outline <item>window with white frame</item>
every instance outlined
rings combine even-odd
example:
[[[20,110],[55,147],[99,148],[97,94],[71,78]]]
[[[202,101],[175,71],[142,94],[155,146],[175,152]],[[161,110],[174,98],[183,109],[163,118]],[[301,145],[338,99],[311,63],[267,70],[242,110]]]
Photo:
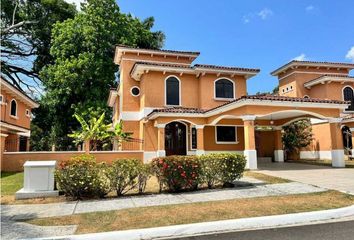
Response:
[[[215,127],[216,143],[237,143],[237,127],[235,126],[217,126]]]
[[[28,109],[26,109],[25,113],[27,117],[30,117],[30,110]]]
[[[10,115],[16,117],[17,115],[17,103],[15,99],[12,99],[10,105]]]
[[[348,86],[347,86],[343,88],[343,97],[344,101],[350,101],[351,103],[351,105],[346,109],[344,110],[349,111],[354,111],[354,92],[352,87]]]
[[[193,150],[197,149],[197,131],[196,127],[192,127],[191,130],[191,149]]]
[[[215,81],[215,98],[230,99],[234,98],[234,85],[233,81],[226,79],[219,79]]]

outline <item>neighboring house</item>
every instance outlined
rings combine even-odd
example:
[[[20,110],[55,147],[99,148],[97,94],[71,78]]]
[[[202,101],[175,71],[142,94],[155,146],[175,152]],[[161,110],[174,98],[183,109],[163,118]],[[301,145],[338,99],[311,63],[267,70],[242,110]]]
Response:
[[[257,157],[271,157],[276,161],[284,161],[284,155],[281,137],[281,127],[300,118],[310,117],[328,121],[329,129],[326,133],[330,143],[331,158],[334,166],[344,166],[344,153],[342,139],[342,135],[337,133],[341,123],[341,114],[350,105],[342,99],[318,99],[298,97],[276,96],[247,96],[247,81],[258,73],[260,69],[194,64],[191,63],[199,56],[199,52],[141,49],[118,45],[116,49],[114,61],[119,66],[120,80],[118,88],[110,91],[108,102],[109,106],[113,107],[113,125],[122,120],[125,132],[132,132],[134,138],[143,139],[143,143],[138,150],[143,151],[144,161],[148,161],[155,157],[170,155],[196,155],[215,152],[236,152],[243,153],[247,159],[247,168],[253,169],[257,168]],[[346,71],[354,66],[351,64],[339,66],[335,65],[317,66],[318,70],[330,68],[331,70],[339,68]],[[283,74],[284,68],[273,74]]]
[[[30,146],[29,145],[30,130],[31,114],[31,110],[38,107],[39,105],[22,91],[4,79],[0,78],[1,93],[0,96],[1,120],[0,124],[1,144],[1,159],[4,152],[9,152],[28,151]]]
[[[345,149],[347,154],[350,154],[352,147],[352,131],[354,131],[354,120],[353,116],[354,110],[354,77],[348,75],[350,70],[354,69],[354,64],[348,63],[322,62],[304,61],[292,61],[272,72],[272,76],[277,76],[279,80],[279,95],[282,96],[323,99],[342,100],[352,103],[341,113],[341,129],[338,129],[338,133],[342,136]],[[329,128],[330,127],[328,121],[312,119],[312,127],[314,135],[313,143],[308,148],[304,149],[300,152],[300,158],[309,159],[331,159],[331,145],[330,136],[328,136]]]

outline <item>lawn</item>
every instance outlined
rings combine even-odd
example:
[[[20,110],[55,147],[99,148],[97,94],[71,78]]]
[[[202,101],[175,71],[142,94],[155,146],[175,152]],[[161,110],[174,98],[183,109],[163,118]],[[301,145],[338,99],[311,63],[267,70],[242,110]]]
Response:
[[[19,190],[23,187],[23,172],[1,172],[1,196],[9,195],[13,195]]]
[[[231,219],[293,213],[330,209],[348,206],[354,204],[354,196],[349,195],[335,191],[327,191],[327,192],[270,197],[263,197],[210,202],[170,205],[152,207],[134,208],[116,211],[112,211],[77,214],[69,216],[35,219],[27,221],[29,223],[42,226],[73,225],[78,225],[76,234],[122,230],[163,226],[201,222]]]

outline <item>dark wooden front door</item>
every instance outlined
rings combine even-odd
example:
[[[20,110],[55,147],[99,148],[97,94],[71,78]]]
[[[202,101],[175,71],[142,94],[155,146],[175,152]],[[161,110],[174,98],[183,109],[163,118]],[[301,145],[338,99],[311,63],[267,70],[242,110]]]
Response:
[[[187,154],[186,149],[186,126],[183,124],[179,122],[172,122],[168,124],[167,124],[165,128],[165,146],[166,156],[173,155],[185,155]]]

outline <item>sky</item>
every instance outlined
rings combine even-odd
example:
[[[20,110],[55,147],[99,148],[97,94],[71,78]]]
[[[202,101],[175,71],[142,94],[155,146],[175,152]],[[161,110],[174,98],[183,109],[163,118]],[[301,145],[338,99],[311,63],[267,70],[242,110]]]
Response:
[[[216,0],[212,1],[200,0],[181,0],[177,1],[163,0],[117,0],[118,4],[122,12],[131,14],[142,19],[151,16],[155,18],[154,30],[162,30],[166,36],[165,49],[180,50],[200,51],[201,55],[193,62],[208,64],[254,68],[258,68],[262,71],[255,77],[248,80],[248,93],[253,94],[257,92],[271,91],[278,83],[277,78],[271,76],[270,72],[293,59],[303,60],[322,61],[354,62],[354,0],[348,0],[333,1],[327,0],[314,0],[310,1],[300,0],[293,1],[273,0],[247,0],[242,1],[228,0]],[[79,0],[67,0],[79,2]]]

